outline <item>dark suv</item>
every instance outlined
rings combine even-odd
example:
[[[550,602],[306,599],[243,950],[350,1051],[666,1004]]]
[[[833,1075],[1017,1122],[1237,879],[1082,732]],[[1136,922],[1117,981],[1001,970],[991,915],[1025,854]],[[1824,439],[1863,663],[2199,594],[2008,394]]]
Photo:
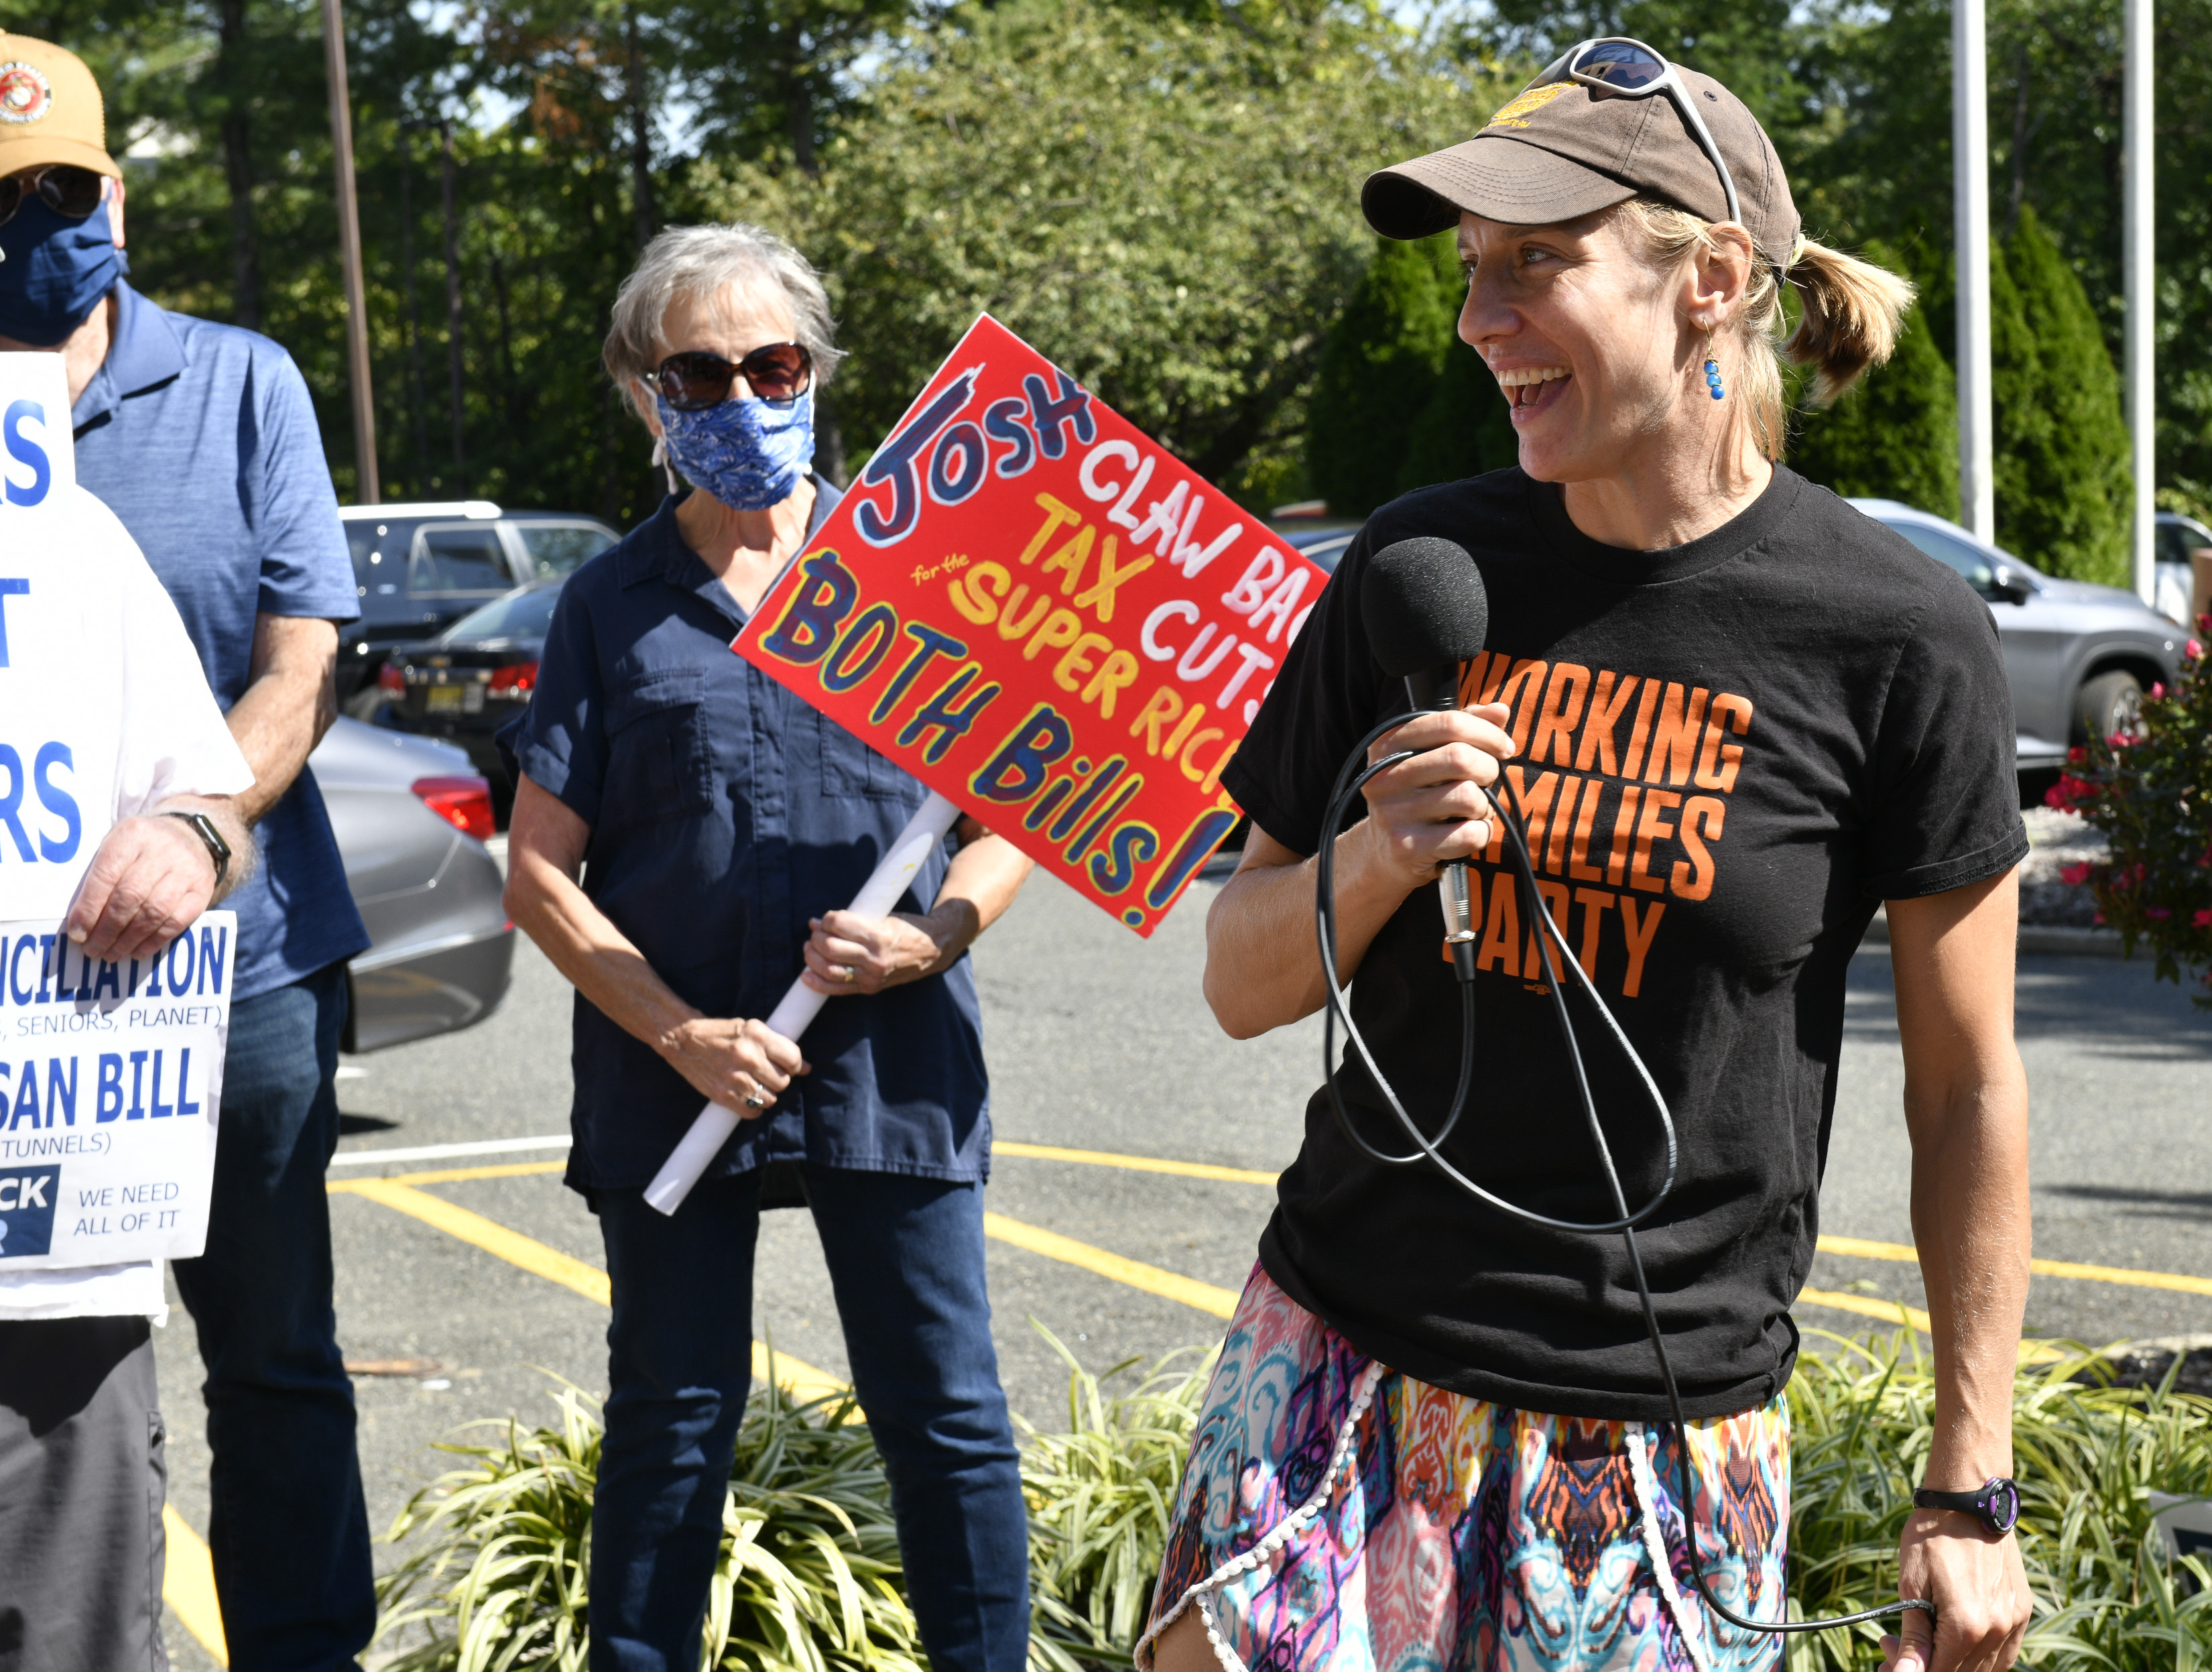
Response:
[[[468,612],[526,582],[565,575],[619,538],[602,522],[581,514],[543,511],[506,511],[489,501],[342,507],[358,588],[361,618],[341,629],[337,696],[343,710],[367,719],[381,700],[376,680],[392,648],[428,640]]]

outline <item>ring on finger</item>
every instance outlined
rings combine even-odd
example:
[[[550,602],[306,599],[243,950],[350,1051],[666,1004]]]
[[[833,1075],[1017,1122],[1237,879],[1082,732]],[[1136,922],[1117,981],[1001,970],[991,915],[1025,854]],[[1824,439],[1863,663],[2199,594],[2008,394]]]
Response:
[[[857,973],[855,969],[849,965],[837,966],[839,981],[848,985],[857,980]]]
[[[760,1087],[757,1086],[747,1093],[744,1099],[745,1106],[757,1110],[767,1107],[770,1099]]]

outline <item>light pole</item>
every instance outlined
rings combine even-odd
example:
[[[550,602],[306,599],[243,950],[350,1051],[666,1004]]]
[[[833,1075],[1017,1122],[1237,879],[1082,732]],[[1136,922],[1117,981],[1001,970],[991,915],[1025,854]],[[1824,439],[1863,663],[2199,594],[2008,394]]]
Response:
[[[340,0],[321,0],[342,260],[347,301],[347,329],[350,386],[360,504],[373,505],[380,502],[366,299],[359,227],[344,40]]]
[[[1953,0],[1954,230],[1956,281],[1956,363],[1961,516],[1966,527],[1984,542],[1995,541],[1991,375],[1985,16],[1984,0]]]
[[[2154,221],[2153,0],[2126,0],[2124,23],[2124,250],[2125,395],[2131,444],[2132,489],[2132,579],[2135,589],[2148,605],[2155,596],[2155,477],[2154,380],[2155,312]]]

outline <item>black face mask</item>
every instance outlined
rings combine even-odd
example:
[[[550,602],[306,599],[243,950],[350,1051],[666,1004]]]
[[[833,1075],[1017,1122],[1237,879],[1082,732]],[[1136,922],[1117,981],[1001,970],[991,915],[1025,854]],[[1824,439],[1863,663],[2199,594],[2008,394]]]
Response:
[[[126,258],[114,242],[109,206],[106,202],[82,221],[65,218],[33,195],[0,228],[0,336],[37,348],[55,348],[67,340],[129,268]]]

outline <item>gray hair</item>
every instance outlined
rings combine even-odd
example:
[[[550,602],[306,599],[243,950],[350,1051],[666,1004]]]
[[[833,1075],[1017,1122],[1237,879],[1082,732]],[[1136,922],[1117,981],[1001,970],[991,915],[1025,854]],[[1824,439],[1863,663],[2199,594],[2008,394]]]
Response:
[[[815,269],[788,241],[757,225],[734,223],[667,228],[651,240],[617,293],[601,359],[626,402],[636,408],[636,382],[650,383],[658,363],[661,326],[669,308],[678,297],[709,306],[732,283],[747,289],[778,286],[793,315],[797,341],[809,351],[817,384],[827,385],[843,355],[834,344],[834,325],[827,296]]]

